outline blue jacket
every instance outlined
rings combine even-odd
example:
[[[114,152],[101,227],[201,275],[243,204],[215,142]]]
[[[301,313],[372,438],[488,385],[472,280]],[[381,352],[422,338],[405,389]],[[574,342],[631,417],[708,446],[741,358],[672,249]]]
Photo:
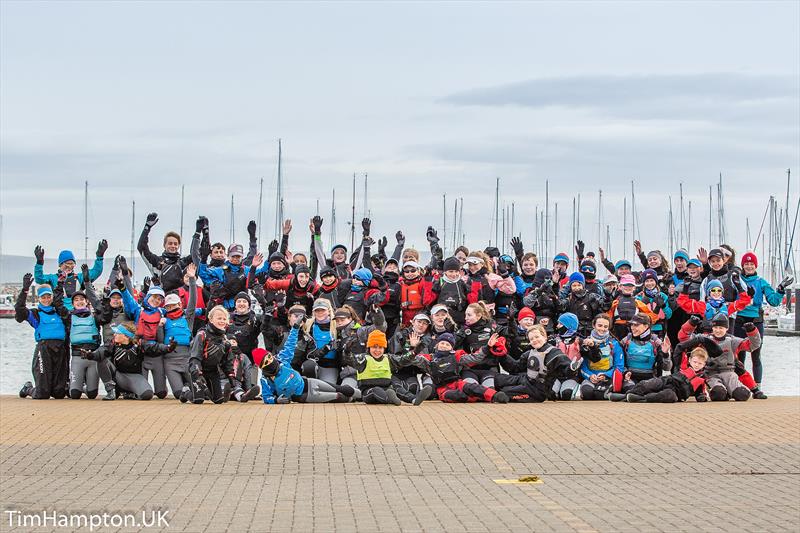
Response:
[[[34,279],[37,284],[48,284],[55,290],[59,280],[59,274],[45,274],[43,265],[37,263],[34,267]],[[103,269],[103,257],[96,257],[93,265],[89,271],[89,275],[90,281],[94,281],[102,275]],[[65,294],[63,300],[64,305],[68,310],[72,310],[71,294],[69,295]],[[77,277],[79,286],[84,284],[83,275],[78,271],[71,275]]]
[[[276,357],[280,362],[280,367],[275,378],[267,378],[262,375],[260,382],[261,382],[262,397],[264,403],[269,404],[275,404],[278,397],[283,396],[289,399],[293,396],[298,396],[303,394],[305,389],[305,382],[298,371],[294,370],[291,365],[298,339],[298,329],[292,328],[283,346]]]
[[[515,275],[513,278],[515,285],[516,289],[516,293],[521,296],[525,296],[526,292],[531,289],[533,285],[532,281],[530,282],[525,281],[520,275]]]
[[[221,283],[225,283],[225,272],[227,268],[230,273],[238,274],[241,271],[245,280],[247,278],[251,267],[242,265],[233,265],[227,260],[223,266],[217,267],[211,267],[206,264],[201,262],[197,273],[204,285],[210,289],[212,283],[216,281]],[[223,306],[230,311],[235,308],[235,294],[223,302]],[[262,267],[256,270],[257,275],[266,270]],[[266,266],[268,270],[268,262]]]
[[[36,310],[28,310],[28,314],[26,320],[35,330],[35,339],[37,342],[43,340],[65,340],[66,336],[66,329],[64,321],[53,306],[44,306],[39,304]]]
[[[140,316],[142,312],[151,313],[159,312],[163,317],[165,313],[162,308],[154,308],[149,305],[146,300],[140,306],[128,290],[122,290],[121,292],[123,303],[123,308],[126,315],[138,325]]]
[[[738,312],[738,316],[749,318],[758,318],[760,315],[760,311],[764,301],[771,306],[779,306],[785,296],[775,291],[767,281],[756,274],[749,276],[742,276],[742,280],[746,283],[748,287],[753,287],[755,291],[753,298],[753,302],[743,310]]]

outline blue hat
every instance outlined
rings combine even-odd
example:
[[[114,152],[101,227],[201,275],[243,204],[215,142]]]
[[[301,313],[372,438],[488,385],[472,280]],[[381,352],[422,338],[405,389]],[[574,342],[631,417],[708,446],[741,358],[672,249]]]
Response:
[[[710,292],[713,288],[717,288],[723,290],[724,290],[724,288],[721,282],[717,279],[713,279],[707,282],[706,289],[705,289],[707,293],[711,293]]]
[[[561,252],[556,255],[553,260],[554,264],[556,262],[563,262],[569,264],[570,260],[568,255],[565,253]]]
[[[131,332],[128,328],[124,327],[121,323],[116,326],[112,327],[112,331],[115,333],[124,335],[127,337],[132,339],[135,338],[135,333]]]
[[[579,322],[577,316],[572,313],[564,313],[558,318],[558,323],[562,325],[567,329],[567,333],[570,334],[576,332],[579,326]]]
[[[145,301],[150,298],[150,297],[155,295],[160,296],[165,299],[165,294],[162,288],[158,286],[154,286],[149,289],[146,295],[145,300]]]
[[[571,286],[573,282],[577,282],[579,283],[583,286],[585,286],[585,277],[582,273],[578,272],[575,272],[570,275],[568,282],[569,286]]]
[[[514,264],[514,260],[510,255],[504,254],[500,256],[499,257],[499,261],[505,263],[513,265]]]
[[[331,255],[336,249],[341,248],[345,253],[347,252],[347,248],[345,245],[341,244],[335,244],[331,249]]]
[[[357,279],[361,281],[366,285],[370,283],[373,278],[373,274],[369,269],[365,268],[360,268],[353,273],[353,278]]]
[[[75,256],[71,250],[63,250],[59,253],[58,260],[58,264],[60,265],[67,261],[71,261],[76,262]]]
[[[678,249],[674,254],[673,259],[681,258],[688,262],[689,260],[689,256],[686,250],[682,249]]]
[[[687,266],[689,266],[693,265],[699,268],[702,268],[702,264],[700,260],[695,258],[687,260]]]
[[[122,296],[122,294],[120,290],[115,288],[116,289],[112,289],[109,294],[109,297],[115,295],[115,294],[120,296],[121,298]]]
[[[54,294],[52,289],[50,285],[45,284],[37,288],[37,296],[41,298],[44,295],[48,294],[52,295]]]
[[[614,266],[615,270],[618,270],[620,267],[625,266],[632,268],[632,264],[626,259],[622,259],[618,261],[617,261]]]
[[[658,283],[659,279],[656,271],[652,269],[645,269],[640,276],[640,280],[643,284],[646,279],[652,279]]]
[[[450,343],[452,347],[455,347],[455,338],[453,334],[448,332],[446,332],[439,334],[436,338],[436,344],[443,341]]]

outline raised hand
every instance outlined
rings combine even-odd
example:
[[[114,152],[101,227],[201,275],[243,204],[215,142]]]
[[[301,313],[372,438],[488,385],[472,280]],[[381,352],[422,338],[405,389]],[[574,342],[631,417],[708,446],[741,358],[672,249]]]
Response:
[[[282,234],[285,235],[289,235],[292,229],[292,224],[291,219],[288,219],[284,221],[282,230]]]
[[[395,235],[396,241],[399,246],[403,247],[405,244],[405,237],[402,231],[397,231]]]
[[[388,243],[388,240],[386,236],[385,236],[378,240],[378,246],[379,254],[381,255],[385,255],[385,249]]]
[[[196,220],[196,233],[200,234],[203,231],[204,227],[204,218],[205,217],[201,216]]]
[[[777,293],[784,294],[787,287],[793,284],[794,280],[795,279],[791,276],[787,276],[782,279],[782,280],[776,289]]]
[[[361,223],[362,225],[363,235],[368,236],[370,233],[371,224],[371,220],[369,218],[365,217],[366,218],[363,218]]]
[[[31,286],[33,282],[34,276],[30,273],[26,273],[23,277],[23,283],[22,290],[26,292],[28,291]]]
[[[253,257],[252,262],[252,266],[257,268],[258,267],[263,264],[264,260],[264,258],[263,254],[259,252]]]
[[[437,231],[431,226],[430,225],[427,229],[426,234],[426,238],[429,243],[433,244],[438,243],[439,239],[437,233]]]
[[[119,270],[122,275],[126,276],[130,275],[130,271],[129,271],[125,257],[121,255],[116,256],[116,261],[119,267]]]
[[[633,243],[634,248],[637,255],[642,253],[642,246],[640,241],[638,240],[634,240]]]
[[[96,257],[103,257],[108,248],[108,244],[106,239],[101,239],[103,240],[99,241],[98,246],[96,253]]]
[[[192,278],[196,278],[196,273],[197,267],[193,264],[195,263],[192,263],[188,264],[185,270],[186,274],[188,275],[190,279]]]
[[[149,230],[158,222],[158,217],[157,213],[153,212],[148,214],[146,219],[145,226],[146,229]]]
[[[279,244],[277,240],[272,240],[268,246],[268,251],[269,255],[271,255],[277,251],[279,247]]]
[[[598,249],[600,256],[601,262],[605,261],[606,259],[606,257],[604,249],[602,247],[598,247]]]
[[[81,273],[83,277],[83,281],[84,283],[88,283],[90,282],[89,269],[88,265],[84,263],[84,264],[81,265]]]
[[[707,263],[708,261],[708,252],[706,248],[702,247],[701,246],[698,250],[697,255],[698,259],[703,263]]]
[[[256,231],[257,227],[255,221],[251,220],[248,224],[247,229],[250,240],[255,240],[256,238]]]
[[[323,222],[323,218],[317,215],[312,218],[310,228],[314,235],[321,235],[321,229]]]
[[[411,348],[415,348],[419,345],[421,338],[416,332],[412,332],[409,337],[409,344]]]
[[[578,240],[576,245],[575,248],[576,253],[578,258],[581,259],[584,257],[585,244],[582,240]]]
[[[37,245],[34,250],[34,254],[36,259],[37,264],[43,264],[44,262],[44,256],[45,252],[43,247]]]
[[[524,247],[522,242],[519,237],[513,237],[510,243],[514,251],[516,257],[521,257],[524,253]]]

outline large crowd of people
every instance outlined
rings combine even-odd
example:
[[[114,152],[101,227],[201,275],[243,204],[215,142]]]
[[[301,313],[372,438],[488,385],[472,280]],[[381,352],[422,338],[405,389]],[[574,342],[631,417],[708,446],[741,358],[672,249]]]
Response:
[[[627,259],[611,260],[600,247],[595,255],[578,240],[572,253],[559,253],[546,265],[517,238],[511,240],[512,257],[491,246],[480,251],[459,247],[445,258],[435,228],[427,228],[431,259],[424,265],[418,250],[405,247],[405,235],[398,230],[390,255],[387,238],[373,239],[370,219],[361,220],[362,239],[355,251],[336,243],[327,252],[321,236],[323,218],[310,219],[308,252],[290,252],[291,220],[284,223],[281,241],[271,241],[265,254],[258,246],[255,221],[248,224],[249,244],[210,242],[208,218],[198,217],[188,256],[181,254],[181,236],[173,230],[164,234],[161,253],[151,251],[149,235],[159,220],[156,212],[148,215],[137,248],[151,274],[136,288],[127,258],[117,255],[105,284],[102,279],[107,241],[99,242],[93,266],[78,264],[71,250],[59,252],[57,273],[44,272],[45,249],[36,245],[34,274],[26,274],[16,304],[16,321],[30,323],[37,343],[32,364],[33,382],[24,383],[19,396],[37,399],[96,398],[102,381],[106,400],[167,398],[169,394],[186,404],[261,401],[267,404],[346,402],[421,406],[425,401],[494,403],[593,400],[640,402],[715,401],[763,399],[761,353],[764,305],[779,306],[792,279],[787,277],[775,288],[758,275],[758,259],[752,251],[740,256],[726,243],[692,255],[681,248],[670,259],[656,249],[645,254],[639,241],[633,243],[640,269]],[[35,290],[36,305],[28,308],[29,292]],[[598,278],[598,262],[611,274]],[[743,364],[750,353],[752,373]],[[567,272],[573,257],[578,269]]]

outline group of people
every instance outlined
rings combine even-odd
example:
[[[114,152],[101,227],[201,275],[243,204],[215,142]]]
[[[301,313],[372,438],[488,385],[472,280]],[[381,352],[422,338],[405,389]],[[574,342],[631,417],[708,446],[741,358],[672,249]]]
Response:
[[[208,219],[199,216],[187,255],[181,255],[181,236],[173,230],[164,234],[161,253],[151,251],[149,237],[159,215],[148,214],[137,248],[151,273],[135,288],[126,258],[117,255],[103,288],[94,286],[103,274],[107,241],[99,242],[93,266],[78,264],[71,250],[60,251],[57,273],[44,273],[44,248],[36,246],[34,274],[26,274],[16,304],[16,321],[30,323],[37,343],[32,363],[33,381],[24,384],[19,396],[37,399],[97,397],[102,381],[106,400],[166,398],[169,393],[186,404],[262,399],[267,404],[343,402],[420,405],[427,400],[450,402],[542,402],[548,400],[601,400],[639,402],[714,401],[763,399],[761,352],[764,304],[779,305],[792,279],[787,277],[775,288],[758,275],[758,257],[749,251],[738,262],[733,248],[724,244],[693,256],[680,249],[670,259],[656,249],[645,254],[638,240],[633,244],[641,269],[626,259],[613,261],[598,247],[599,258],[578,240],[573,255],[558,253],[547,267],[516,238],[511,241],[513,257],[492,246],[480,251],[459,247],[445,258],[435,228],[427,228],[430,258],[424,265],[416,248],[405,248],[405,235],[399,230],[390,256],[387,238],[373,239],[370,219],[362,219],[362,239],[355,251],[336,243],[327,253],[321,237],[323,218],[310,219],[308,251],[290,252],[291,221],[284,222],[282,236],[260,252],[253,220],[248,224],[249,244],[211,242]],[[751,354],[753,373],[745,370],[745,354]],[[603,280],[598,277],[599,262],[610,272]],[[35,281],[35,307],[26,306]],[[573,258],[577,269],[567,272]]]

